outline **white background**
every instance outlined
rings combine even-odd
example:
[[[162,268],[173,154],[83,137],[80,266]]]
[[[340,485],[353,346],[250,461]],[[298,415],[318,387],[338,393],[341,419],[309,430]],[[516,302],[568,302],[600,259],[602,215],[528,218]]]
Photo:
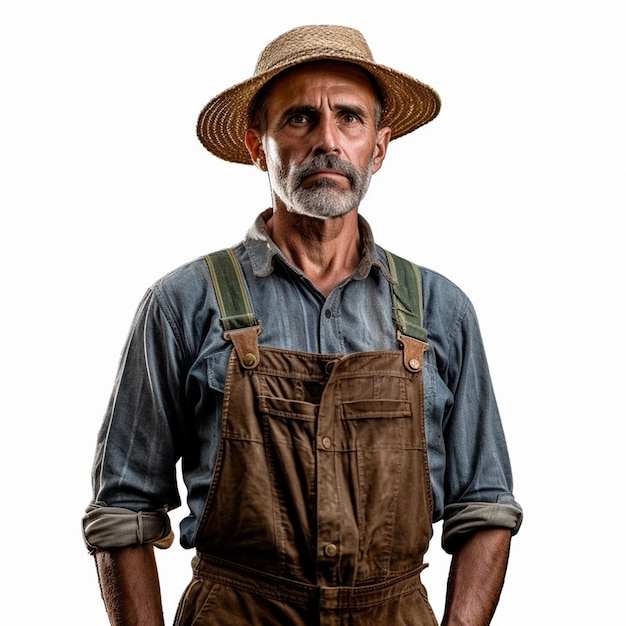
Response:
[[[341,23],[363,31],[378,61],[413,74],[438,89],[444,105],[434,123],[394,142],[362,208],[380,244],[447,275],[471,296],[479,315],[514,466],[516,497],[525,508],[525,522],[513,545],[507,580],[494,625],[624,625],[623,453],[621,424],[624,420],[623,231],[626,125],[624,22],[619,1],[471,1],[353,3],[325,2],[266,2],[3,0],[0,6],[0,203],[2,406],[0,456],[2,481],[0,621],[3,625],[106,625],[93,563],[81,543],[80,520],[90,497],[90,470],[96,437],[131,317],[145,289],[160,275],[203,253],[238,241],[259,211],[270,204],[266,178],[254,168],[220,162],[203,149],[195,137],[196,116],[209,97],[251,74],[260,49],[280,32],[305,23]],[[191,554],[177,546],[159,556],[167,622],[188,579]],[[425,578],[437,616],[441,616],[448,558],[440,551],[437,527]]]

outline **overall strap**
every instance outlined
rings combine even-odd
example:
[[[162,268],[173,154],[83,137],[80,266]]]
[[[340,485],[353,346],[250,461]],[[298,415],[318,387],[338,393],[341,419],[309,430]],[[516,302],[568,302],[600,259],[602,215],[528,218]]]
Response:
[[[259,350],[257,338],[262,329],[260,321],[256,319],[240,264],[231,248],[221,250],[204,256],[212,279],[217,300],[220,311],[220,320],[224,330],[224,338],[232,342],[241,364],[246,369],[253,369],[259,364]]]
[[[221,322],[225,332],[258,325],[250,299],[241,267],[231,248],[221,250],[204,256],[213,282],[221,317]]]
[[[391,274],[394,280],[392,288],[393,316],[399,333],[423,342],[427,342],[427,332],[423,325],[423,299],[421,278],[418,266],[388,251],[385,250]]]

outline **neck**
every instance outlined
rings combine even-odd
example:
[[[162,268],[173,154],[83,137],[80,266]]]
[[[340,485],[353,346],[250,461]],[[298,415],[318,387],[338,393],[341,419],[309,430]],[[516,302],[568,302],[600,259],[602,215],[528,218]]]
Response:
[[[302,272],[325,297],[339,284],[353,273],[361,260],[361,241],[358,225],[358,215],[356,209],[341,217],[323,219],[311,218],[279,209],[275,211],[267,223],[273,241],[289,261]]]

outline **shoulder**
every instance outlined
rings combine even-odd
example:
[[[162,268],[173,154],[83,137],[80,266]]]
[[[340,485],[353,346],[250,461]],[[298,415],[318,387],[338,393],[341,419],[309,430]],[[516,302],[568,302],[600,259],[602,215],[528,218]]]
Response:
[[[153,302],[159,310],[168,320],[171,326],[179,328],[186,335],[202,335],[207,331],[208,325],[219,319],[219,309],[215,291],[207,262],[206,255],[202,255],[178,267],[156,280],[149,289]]]
[[[411,261],[419,271],[422,294],[424,324],[431,342],[446,350],[449,343],[477,326],[476,314],[470,299],[463,289],[452,280],[440,272]],[[382,251],[383,257],[386,252]]]
[[[174,335],[184,354],[193,359],[208,341],[215,349],[221,347],[223,329],[220,322],[220,312],[206,258],[202,255],[176,268],[159,278],[149,287],[142,309],[141,317],[153,333],[170,333]]]
[[[421,283],[424,302],[425,314],[427,309],[451,309],[465,311],[471,307],[470,299],[460,287],[448,277],[439,272],[408,259],[401,257],[398,257],[411,263],[418,269]],[[383,248],[378,248],[377,253],[379,259],[385,259],[384,263],[387,267],[386,252]]]
[[[198,298],[202,299],[213,293],[213,285],[206,258],[211,254],[228,249],[233,250],[241,265],[246,266],[249,262],[243,244],[239,243],[231,247],[225,247],[219,250],[211,251],[188,262],[174,269],[156,280],[150,288],[157,296],[181,302],[183,301],[196,303]]]
[[[452,308],[458,312],[467,311],[471,306],[471,301],[467,294],[454,282],[446,276],[436,271],[426,267],[418,266],[421,275],[425,308]]]
[[[209,273],[204,257],[198,257],[178,267],[156,280],[150,288],[159,302],[179,307],[196,306],[199,300],[207,298],[207,292],[211,289]]]

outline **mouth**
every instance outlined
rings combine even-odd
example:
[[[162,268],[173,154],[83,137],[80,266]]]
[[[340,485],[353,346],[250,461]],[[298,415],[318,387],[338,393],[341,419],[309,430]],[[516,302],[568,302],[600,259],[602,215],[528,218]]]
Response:
[[[301,182],[305,184],[310,181],[314,182],[319,180],[334,181],[349,181],[349,177],[343,172],[333,169],[322,169],[311,172],[309,172],[304,176],[302,177]]]
[[[328,187],[351,188],[354,183],[355,174],[354,167],[335,156],[331,155],[316,155],[311,161],[298,167],[297,176],[297,185],[305,189],[311,189],[317,187]]]

